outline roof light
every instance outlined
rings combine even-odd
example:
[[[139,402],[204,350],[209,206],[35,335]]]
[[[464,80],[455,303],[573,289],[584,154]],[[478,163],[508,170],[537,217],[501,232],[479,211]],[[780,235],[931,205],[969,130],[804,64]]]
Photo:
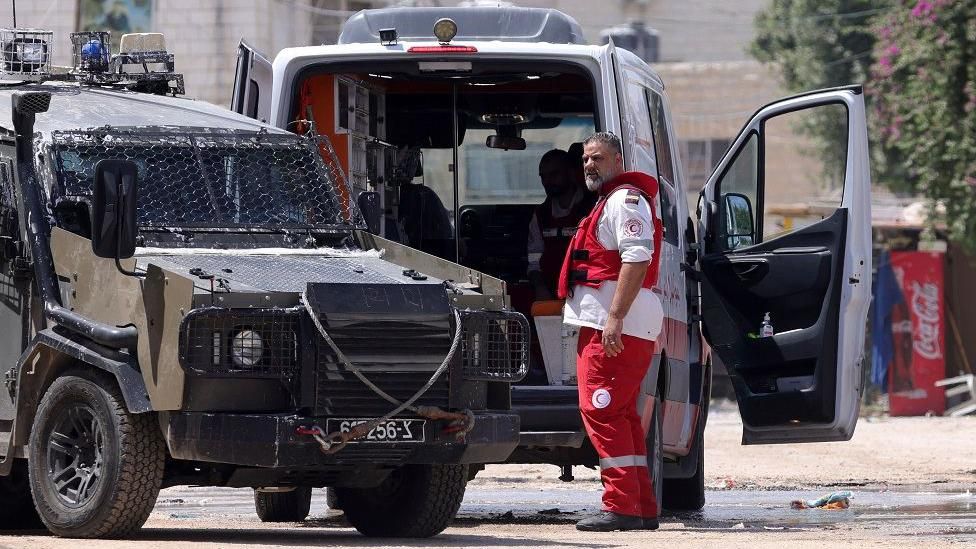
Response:
[[[512,125],[525,123],[527,119],[524,115],[516,113],[484,113],[479,118],[481,122],[494,125]]]
[[[438,45],[440,46],[413,46],[408,49],[408,53],[433,54],[469,53],[477,53],[477,47],[469,46]]]
[[[436,21],[433,28],[434,36],[442,43],[448,43],[456,36],[458,29],[457,25],[451,18],[441,18]]]
[[[52,32],[32,29],[0,29],[0,73],[13,76],[18,79],[42,79],[49,76],[51,59],[51,42]]]
[[[69,34],[72,44],[73,70],[88,73],[108,73],[111,59],[110,48],[111,41],[109,32],[99,31],[83,31]]]
[[[166,52],[165,36],[160,33],[127,33],[122,35],[120,42],[120,54],[128,54]]]

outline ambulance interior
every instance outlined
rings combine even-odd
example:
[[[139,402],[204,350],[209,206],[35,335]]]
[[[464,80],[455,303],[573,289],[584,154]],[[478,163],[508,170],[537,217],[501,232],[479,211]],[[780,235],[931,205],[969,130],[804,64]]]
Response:
[[[535,207],[546,198],[539,176],[539,160],[549,149],[567,149],[598,129],[592,77],[585,70],[570,64],[410,61],[371,64],[365,73],[363,64],[307,72],[294,99],[295,121],[313,119],[317,132],[328,137],[349,181],[351,200],[358,200],[373,233],[505,280],[511,306],[526,315],[534,327],[532,365],[525,384],[575,384],[575,355],[571,365],[563,365],[564,344],[558,308],[537,306],[533,319],[533,286],[528,282],[526,247],[528,228]],[[540,347],[536,329],[547,322],[548,343]]]

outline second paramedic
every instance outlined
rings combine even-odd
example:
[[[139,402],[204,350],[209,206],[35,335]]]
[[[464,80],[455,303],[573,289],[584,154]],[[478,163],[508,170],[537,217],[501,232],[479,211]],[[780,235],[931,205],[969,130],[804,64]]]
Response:
[[[584,141],[584,168],[587,188],[599,194],[598,203],[580,225],[566,254],[559,280],[559,298],[565,298],[564,323],[580,326],[577,353],[577,370],[580,410],[586,431],[599,457],[604,490],[602,512],[577,523],[577,529],[592,531],[656,529],[658,505],[650,473],[646,452],[646,434],[637,411],[638,393],[650,365],[663,320],[663,308],[652,288],[658,279],[662,226],[653,209],[659,186],[652,176],[637,172],[624,172],[619,137],[602,131]]]
[[[536,300],[554,299],[557,280],[566,250],[579,222],[589,213],[593,203],[588,192],[582,186],[577,185],[572,173],[573,167],[569,154],[561,149],[552,149],[543,155],[539,164],[539,176],[546,193],[546,200],[536,208],[529,226],[527,242],[528,276],[534,287]]]

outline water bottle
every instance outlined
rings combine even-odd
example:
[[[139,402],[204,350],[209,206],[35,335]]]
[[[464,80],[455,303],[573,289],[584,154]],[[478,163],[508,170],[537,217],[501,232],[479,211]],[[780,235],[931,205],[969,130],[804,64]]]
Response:
[[[770,321],[770,313],[766,312],[763,319],[760,329],[760,338],[772,337],[774,334],[774,329]]]

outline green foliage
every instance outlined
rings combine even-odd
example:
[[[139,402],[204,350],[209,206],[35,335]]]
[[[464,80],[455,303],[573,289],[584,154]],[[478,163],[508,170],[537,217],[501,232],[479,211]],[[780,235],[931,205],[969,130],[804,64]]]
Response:
[[[927,197],[941,207],[933,210],[932,223],[946,223],[950,237],[965,244],[971,250],[976,249],[976,105],[976,3],[941,0],[902,0],[897,7],[878,21],[875,28],[878,39],[875,50],[876,61],[872,69],[871,94],[874,98],[872,130],[886,146],[899,153],[904,160],[907,187]]]
[[[876,49],[876,36],[872,23],[887,15],[898,0],[773,0],[767,9],[758,14],[755,22],[757,35],[750,47],[753,56],[760,61],[775,64],[779,70],[787,91],[794,93],[844,85],[868,83]],[[843,152],[834,145],[842,141],[846,131],[846,120],[829,112],[815,112],[805,118],[797,130],[813,138],[826,166],[843,167]],[[897,157],[879,140],[872,140],[872,165],[876,180],[899,181],[900,162],[886,161]]]

